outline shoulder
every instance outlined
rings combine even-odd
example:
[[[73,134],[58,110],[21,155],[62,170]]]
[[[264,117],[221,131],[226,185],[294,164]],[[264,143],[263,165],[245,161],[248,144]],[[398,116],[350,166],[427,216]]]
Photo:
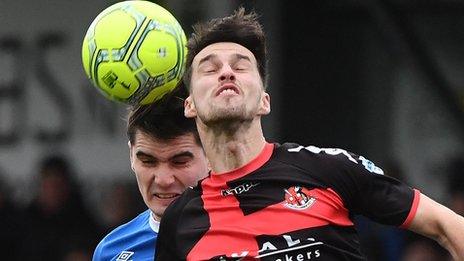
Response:
[[[150,214],[150,210],[146,210],[134,218],[130,221],[126,223],[121,225],[114,229],[109,233],[100,241],[95,250],[93,260],[109,260],[117,255],[127,247],[134,243],[134,241],[146,240],[151,238],[155,239],[156,233],[151,230],[149,223]],[[146,235],[144,240],[143,234]]]
[[[196,213],[203,210],[203,203],[202,196],[203,192],[201,182],[207,181],[208,178],[206,178],[193,187],[189,187],[183,192],[179,198],[178,198],[167,207],[164,213],[160,223],[160,235],[164,231],[174,231],[177,227],[178,223],[186,219],[190,221],[195,218],[199,218],[196,215],[192,216],[192,213]]]
[[[150,216],[150,210],[147,209],[147,210],[141,213],[130,221],[119,226],[110,232],[103,240],[107,238],[112,238],[120,236],[118,235],[123,235],[127,233],[129,231],[139,230],[143,228],[144,228],[144,226],[148,224]]]
[[[352,154],[343,149],[335,148],[321,148],[311,145],[305,146],[295,143],[286,143],[282,144],[276,144],[275,149],[270,162],[273,163],[282,163],[286,165],[291,165],[298,168],[307,170],[309,169],[321,171],[325,170],[330,171],[341,167],[348,162],[357,163]]]
[[[196,186],[192,187],[188,187],[181,195],[179,198],[178,198],[168,206],[164,214],[161,222],[164,223],[172,218],[174,218],[178,217],[178,213],[182,211],[185,207],[199,200],[201,200],[202,191],[201,182],[205,180],[204,178],[203,180],[199,182]],[[164,218],[167,217],[169,218]]]
[[[383,170],[378,167],[372,162],[366,158],[344,149],[340,148],[323,148],[312,145],[304,146],[294,143],[285,143],[281,145],[277,144],[275,153],[278,160],[282,160],[292,164],[308,166],[309,165],[315,165],[333,170],[333,168],[345,169],[358,168],[365,170],[372,173],[383,174]]]
[[[344,149],[338,148],[323,148],[312,145],[305,146],[295,143],[284,143],[283,145],[276,144],[276,154],[280,156],[297,157],[312,158],[322,160],[330,160],[335,161],[339,159],[344,160],[352,161],[353,163],[357,163],[353,156],[354,154]]]

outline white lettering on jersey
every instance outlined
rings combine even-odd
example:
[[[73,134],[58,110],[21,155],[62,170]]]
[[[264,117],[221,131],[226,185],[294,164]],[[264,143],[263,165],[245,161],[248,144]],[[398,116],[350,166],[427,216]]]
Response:
[[[244,192],[246,192],[250,190],[250,189],[259,185],[259,183],[248,182],[250,183],[246,183],[239,185],[234,188],[232,188],[224,190],[221,191],[222,196],[234,195],[238,195]]]
[[[249,252],[248,251],[244,251],[240,254],[236,253],[232,253],[231,257],[235,258],[240,257],[245,257],[247,256]]]
[[[287,235],[283,235],[283,236],[287,243],[289,247],[291,247],[295,245],[300,243],[300,240],[298,239],[294,241],[293,240],[291,237],[292,236]]]
[[[259,253],[264,251],[273,250],[277,250],[277,248],[270,242],[265,242],[262,246],[262,248],[257,252]]]
[[[354,159],[352,155],[351,155],[345,150],[337,148],[319,148],[315,146],[309,146],[305,147],[301,146],[297,146],[299,147],[288,149],[289,152],[299,152],[303,149],[304,149],[313,153],[318,154],[322,152],[323,152],[329,155],[337,155],[341,154],[345,156],[351,161],[357,164],[358,164],[358,161]],[[372,162],[362,156],[358,156],[360,157],[358,158],[361,162],[365,169],[372,173],[383,175],[384,173],[382,169],[378,167]]]
[[[313,258],[317,258],[322,255],[318,246],[325,244],[322,242],[316,242],[315,238],[299,239],[295,239],[288,235],[283,235],[288,247],[277,248],[274,244],[269,241],[262,243],[261,247],[258,251],[258,256],[253,256],[255,259],[270,256],[277,256],[272,260],[308,260]],[[240,258],[237,260],[248,260],[247,257],[249,257],[250,253],[249,251],[241,251],[241,254],[238,252],[231,254],[231,257]],[[226,255],[221,256],[219,260],[226,260]],[[312,241],[312,243],[308,243],[305,241]],[[303,258],[306,256],[306,259]],[[284,259],[279,258],[283,257]]]

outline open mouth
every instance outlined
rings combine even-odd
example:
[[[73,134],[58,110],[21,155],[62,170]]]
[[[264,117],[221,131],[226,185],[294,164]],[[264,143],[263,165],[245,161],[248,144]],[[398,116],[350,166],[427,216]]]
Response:
[[[239,89],[233,84],[225,84],[218,89],[216,93],[216,96],[223,95],[234,95],[239,94]]]
[[[160,199],[171,199],[175,198],[179,196],[179,194],[175,193],[165,193],[159,194],[161,193],[155,193],[154,196]]]

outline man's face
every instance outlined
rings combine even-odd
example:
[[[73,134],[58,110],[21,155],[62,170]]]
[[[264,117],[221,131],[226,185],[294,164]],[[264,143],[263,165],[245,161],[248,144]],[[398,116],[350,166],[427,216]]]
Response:
[[[135,137],[135,144],[129,144],[130,148],[130,152],[131,166],[136,176],[139,189],[145,203],[153,212],[157,221],[161,218],[167,206],[175,199],[189,186],[196,185],[198,180],[207,176],[208,172],[207,161],[203,150],[195,141],[193,134],[188,134],[177,137],[172,140],[166,141],[155,139],[143,132],[137,131]]]
[[[187,117],[197,117],[204,123],[237,120],[241,121],[246,120],[251,120],[258,116],[268,114],[270,110],[269,103],[269,95],[264,92],[263,83],[257,67],[257,62],[252,52],[243,46],[232,42],[222,42],[209,45],[199,52],[194,58],[191,67],[191,93],[186,102],[185,113]]]

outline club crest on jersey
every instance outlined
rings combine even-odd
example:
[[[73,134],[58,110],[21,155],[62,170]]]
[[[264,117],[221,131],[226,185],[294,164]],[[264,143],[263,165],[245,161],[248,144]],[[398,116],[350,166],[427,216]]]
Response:
[[[312,197],[308,189],[299,186],[295,186],[284,190],[285,192],[285,201],[284,206],[292,209],[299,210],[303,210],[308,208],[312,206],[316,200],[316,198]]]
[[[222,196],[235,195],[241,194],[241,193],[249,191],[252,188],[259,185],[259,183],[248,182],[248,183],[241,184],[233,188],[227,189],[221,191]]]

